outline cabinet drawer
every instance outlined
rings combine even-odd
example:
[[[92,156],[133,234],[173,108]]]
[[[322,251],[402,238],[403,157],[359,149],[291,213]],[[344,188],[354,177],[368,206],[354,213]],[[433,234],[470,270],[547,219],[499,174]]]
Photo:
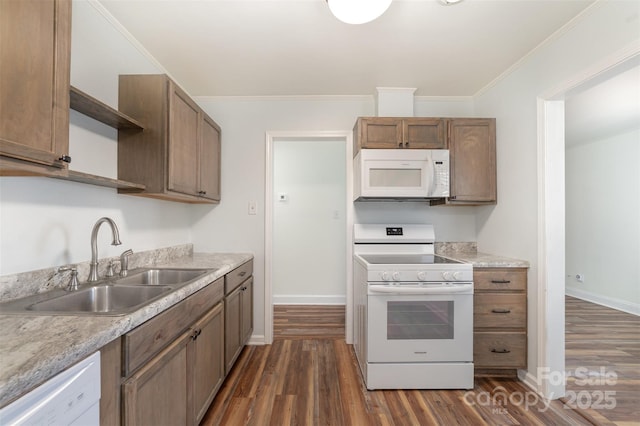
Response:
[[[525,293],[508,294],[476,293],[474,296],[474,328],[492,327],[495,328],[522,329],[526,329],[526,297]]]
[[[236,268],[224,276],[225,282],[225,290],[224,294],[227,295],[233,291],[236,288],[244,281],[252,275],[253,269],[253,259]]]
[[[494,290],[498,291],[511,290],[526,290],[527,277],[527,273],[526,269],[516,268],[490,268],[482,269],[474,268],[474,286],[475,290]]]
[[[127,377],[153,356],[169,344],[174,341],[176,337],[186,329],[206,312],[223,299],[223,277],[219,279],[141,325],[123,336],[123,376]]]
[[[476,332],[474,335],[474,362],[476,368],[526,368],[526,333],[492,333]]]

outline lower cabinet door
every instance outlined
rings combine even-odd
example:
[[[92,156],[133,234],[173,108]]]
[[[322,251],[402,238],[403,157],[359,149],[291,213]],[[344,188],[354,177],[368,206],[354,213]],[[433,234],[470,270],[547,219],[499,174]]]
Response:
[[[196,425],[202,419],[223,381],[225,372],[224,357],[224,304],[220,303],[208,313],[193,326],[195,330],[195,337],[189,347],[189,352],[191,359],[193,383],[193,392],[194,414]]]
[[[240,351],[242,343],[241,340],[241,293],[242,291],[241,286],[225,297],[225,321],[224,325],[225,329],[225,374],[228,374],[236,358]]]
[[[253,278],[249,278],[242,286],[242,322],[241,320],[242,328],[242,335],[241,344],[245,346],[250,338],[253,330]]]
[[[188,377],[188,346],[192,338],[192,331],[188,331],[177,339],[126,381],[123,385],[123,419],[125,425],[188,425],[193,424],[188,398],[190,381]]]

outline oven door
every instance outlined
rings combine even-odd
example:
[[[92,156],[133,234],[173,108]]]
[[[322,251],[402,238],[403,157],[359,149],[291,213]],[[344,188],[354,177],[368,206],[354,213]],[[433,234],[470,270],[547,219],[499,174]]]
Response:
[[[456,293],[448,294],[416,294],[408,292],[398,294],[383,292],[374,292],[370,289],[367,297],[368,309],[368,363],[440,362],[473,362],[473,294]]]

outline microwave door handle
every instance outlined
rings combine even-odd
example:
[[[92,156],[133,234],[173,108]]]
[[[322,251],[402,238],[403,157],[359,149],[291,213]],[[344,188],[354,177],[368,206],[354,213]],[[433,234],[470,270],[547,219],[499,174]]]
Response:
[[[427,166],[429,169],[427,172],[427,176],[431,177],[430,178],[428,193],[429,196],[433,194],[434,194],[435,188],[435,182],[436,178],[435,167],[433,163],[434,159],[430,156],[429,155],[429,159],[427,162]]]
[[[413,287],[391,286],[383,286],[369,285],[369,291],[375,293],[398,294],[413,294],[417,295],[440,294],[463,293],[472,293],[472,288],[466,285],[462,286],[457,286],[453,285],[444,287]]]

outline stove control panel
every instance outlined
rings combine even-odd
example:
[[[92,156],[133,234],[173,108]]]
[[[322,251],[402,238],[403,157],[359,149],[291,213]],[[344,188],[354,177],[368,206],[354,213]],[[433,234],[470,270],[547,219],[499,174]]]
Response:
[[[469,282],[473,280],[473,269],[463,270],[452,270],[448,269],[428,270],[392,270],[372,271],[368,271],[368,281],[400,282]]]

